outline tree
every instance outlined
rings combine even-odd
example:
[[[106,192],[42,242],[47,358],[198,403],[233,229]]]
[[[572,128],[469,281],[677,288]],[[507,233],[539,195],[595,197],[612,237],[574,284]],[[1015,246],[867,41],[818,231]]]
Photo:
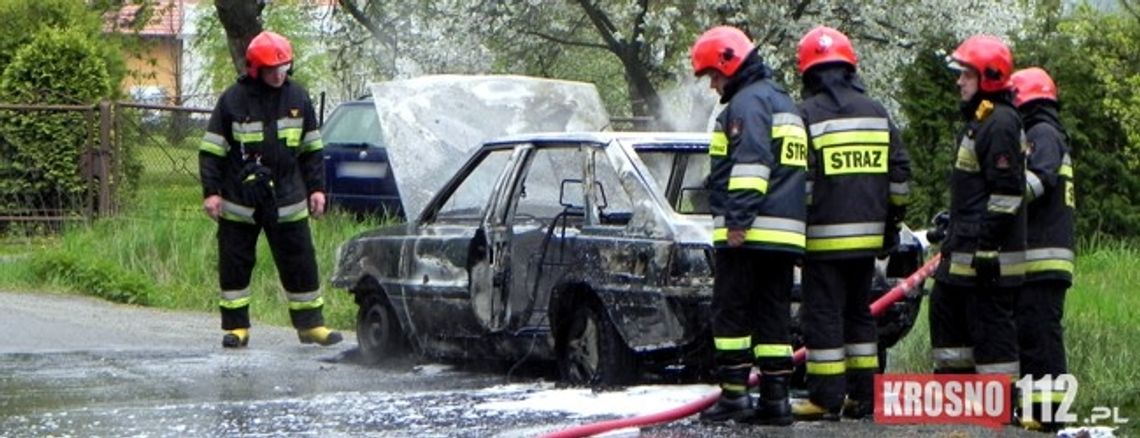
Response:
[[[239,75],[245,70],[245,52],[251,40],[262,31],[261,14],[269,0],[215,0],[214,4],[218,18],[225,31],[229,53],[235,69]]]

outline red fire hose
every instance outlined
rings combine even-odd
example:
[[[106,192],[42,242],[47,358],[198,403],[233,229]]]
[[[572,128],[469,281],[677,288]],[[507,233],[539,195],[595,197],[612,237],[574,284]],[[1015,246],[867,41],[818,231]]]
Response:
[[[580,425],[543,435],[542,438],[567,438],[586,437],[623,428],[638,426],[647,426],[670,422],[696,414],[714,404],[719,397],[718,391],[688,403],[665,411],[637,416]],[[940,260],[940,254],[937,254],[920,268],[870,305],[872,315],[877,316],[884,312],[887,308],[904,297],[906,293],[919,285],[934,272]],[[794,352],[793,361],[797,364],[803,363],[806,358],[807,350],[803,346]],[[758,375],[754,374],[750,376],[750,385],[758,384]]]

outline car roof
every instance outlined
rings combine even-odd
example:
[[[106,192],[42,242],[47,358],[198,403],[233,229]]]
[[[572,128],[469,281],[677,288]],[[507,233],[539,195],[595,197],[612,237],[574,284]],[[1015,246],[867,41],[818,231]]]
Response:
[[[518,134],[500,137],[484,142],[483,147],[490,148],[501,147],[521,143],[530,143],[538,147],[561,145],[568,143],[578,143],[591,144],[600,147],[613,141],[618,141],[629,144],[637,150],[644,151],[707,150],[712,134],[705,132],[623,132],[555,132]]]

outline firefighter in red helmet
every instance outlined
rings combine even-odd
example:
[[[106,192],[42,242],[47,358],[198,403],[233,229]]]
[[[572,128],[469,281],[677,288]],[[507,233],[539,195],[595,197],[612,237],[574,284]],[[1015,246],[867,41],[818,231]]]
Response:
[[[873,412],[873,374],[879,369],[876,328],[869,309],[875,257],[886,253],[897,244],[899,228],[905,214],[910,176],[909,159],[901,137],[884,106],[865,95],[856,75],[857,57],[848,37],[834,28],[820,26],[804,34],[798,45],[798,64],[803,86],[803,100],[799,107],[808,131],[808,200],[806,256],[801,283],[804,303],[801,320],[807,352],[806,376],[810,397],[793,405],[794,416],[801,420],[839,420],[841,414],[850,418],[868,418]]]
[[[1016,378],[1020,372],[1014,307],[1025,273],[1026,215],[1023,200],[1026,182],[1024,144],[1021,119],[1012,103],[1010,76],[1013,70],[1013,56],[1008,47],[997,37],[982,35],[971,37],[962,42],[948,59],[948,66],[959,73],[960,109],[966,123],[957,140],[949,182],[950,196],[949,227],[941,248],[942,260],[935,274],[936,282],[931,298],[929,313],[934,370],[938,373],[961,373],[1004,374]]]
[[[1026,199],[1028,203],[1028,225],[1026,259],[1026,279],[1017,301],[1016,316],[1018,326],[1021,374],[1036,379],[1051,376],[1054,387],[1041,387],[1042,394],[1034,394],[1036,400],[1043,396],[1055,401],[1064,395],[1065,388],[1057,386],[1057,376],[1068,373],[1063,338],[1062,316],[1066,292],[1072,283],[1074,261],[1074,213],[1075,209],[1073,167],[1065,129],[1060,120],[1057,88],[1048,73],[1040,68],[1034,67],[1015,72],[1012,76],[1014,103],[1021,114],[1029,147],[1026,177]],[[1022,412],[1021,423],[1030,428],[1056,429],[1060,425],[1055,421],[1044,422],[1044,403],[1034,403],[1032,412]],[[1055,410],[1059,403],[1050,403]]]
[[[804,251],[805,215],[804,170],[806,166],[806,130],[789,95],[772,80],[772,70],[761,60],[749,38],[739,29],[722,25],[708,30],[697,39],[690,52],[694,74],[710,77],[710,83],[727,106],[718,116],[710,147],[710,173],[706,181],[714,220],[715,272],[712,311],[716,370],[721,389],[719,401],[700,415],[701,421],[718,422],[730,420],[767,424],[786,425],[792,422],[788,394],[788,378],[793,369],[790,335],[790,301],[794,264]],[[760,399],[754,409],[747,385],[753,364],[761,370]]]
[[[297,330],[301,342],[331,345],[342,340],[342,335],[325,327],[322,312],[323,303],[308,218],[320,216],[325,210],[323,148],[313,106],[307,92],[300,86],[288,80],[293,60],[292,49],[288,39],[267,30],[252,39],[246,51],[247,68],[245,73],[223,93],[213,111],[199,149],[200,176],[206,214],[218,223],[217,242],[223,348],[245,347],[249,339],[250,276],[254,266],[256,245],[261,231],[265,232],[287,299],[292,323]]]

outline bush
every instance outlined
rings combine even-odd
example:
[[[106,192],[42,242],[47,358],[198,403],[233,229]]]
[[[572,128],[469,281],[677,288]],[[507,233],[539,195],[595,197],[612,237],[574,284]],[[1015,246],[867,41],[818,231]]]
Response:
[[[46,209],[73,208],[89,184],[77,172],[82,154],[93,131],[81,112],[39,112],[9,113],[0,125],[0,133],[5,139],[0,150],[0,189],[0,198],[8,200],[17,199],[21,203],[33,202],[37,205],[19,205],[23,208],[34,207]],[[36,35],[31,42],[19,50],[0,78],[0,101],[30,104],[92,104],[110,95],[113,87],[105,62],[100,58],[95,44],[78,30],[50,30]]]

